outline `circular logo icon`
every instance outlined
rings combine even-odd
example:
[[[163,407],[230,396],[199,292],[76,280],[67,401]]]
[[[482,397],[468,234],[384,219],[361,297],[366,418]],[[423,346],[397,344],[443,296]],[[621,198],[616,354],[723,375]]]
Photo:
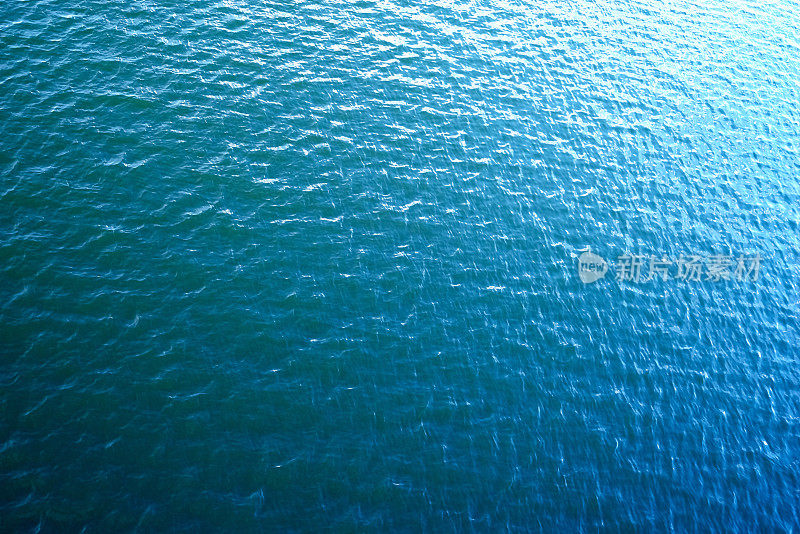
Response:
[[[578,260],[578,273],[582,282],[586,284],[592,283],[604,277],[608,269],[608,264],[603,258],[589,251],[582,253]]]

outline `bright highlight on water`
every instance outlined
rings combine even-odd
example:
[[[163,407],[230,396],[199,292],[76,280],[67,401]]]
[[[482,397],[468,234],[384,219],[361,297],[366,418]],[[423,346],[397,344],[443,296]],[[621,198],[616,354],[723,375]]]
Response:
[[[800,530],[800,4],[793,0],[758,3],[709,1],[305,1],[32,0],[3,2],[0,18],[0,532],[665,532],[790,532]]]

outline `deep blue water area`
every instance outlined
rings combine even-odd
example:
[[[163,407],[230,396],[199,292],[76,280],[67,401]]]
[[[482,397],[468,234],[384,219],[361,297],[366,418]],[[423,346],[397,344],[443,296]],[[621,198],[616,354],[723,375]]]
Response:
[[[800,523],[800,5],[796,0],[626,0],[320,1],[10,0],[0,5],[0,530],[11,532],[354,532],[375,531],[434,532],[798,532]],[[605,276],[584,284],[582,259],[598,257],[590,267]]]

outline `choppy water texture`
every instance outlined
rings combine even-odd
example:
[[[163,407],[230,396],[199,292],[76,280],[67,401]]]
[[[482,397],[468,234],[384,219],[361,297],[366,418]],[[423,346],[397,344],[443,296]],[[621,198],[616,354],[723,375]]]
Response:
[[[794,0],[759,3],[722,0],[662,1],[262,1],[130,1],[4,1],[0,13],[0,529],[6,531],[303,531],[317,528],[443,532],[654,530],[800,530],[800,253],[800,5]],[[619,283],[610,276],[587,286],[577,276],[577,256],[588,248],[611,260],[620,254],[762,254],[759,281]]]

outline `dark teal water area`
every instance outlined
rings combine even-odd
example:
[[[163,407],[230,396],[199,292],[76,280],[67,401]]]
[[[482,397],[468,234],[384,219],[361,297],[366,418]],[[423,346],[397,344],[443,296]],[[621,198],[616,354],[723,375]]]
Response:
[[[8,0],[0,9],[0,530],[11,532],[425,531],[430,532],[799,531],[800,521],[800,7],[796,0],[624,0],[322,1]],[[616,281],[617,257],[625,255],[761,255],[759,279]],[[606,277],[585,285],[578,276],[578,257],[589,248],[613,265]]]

